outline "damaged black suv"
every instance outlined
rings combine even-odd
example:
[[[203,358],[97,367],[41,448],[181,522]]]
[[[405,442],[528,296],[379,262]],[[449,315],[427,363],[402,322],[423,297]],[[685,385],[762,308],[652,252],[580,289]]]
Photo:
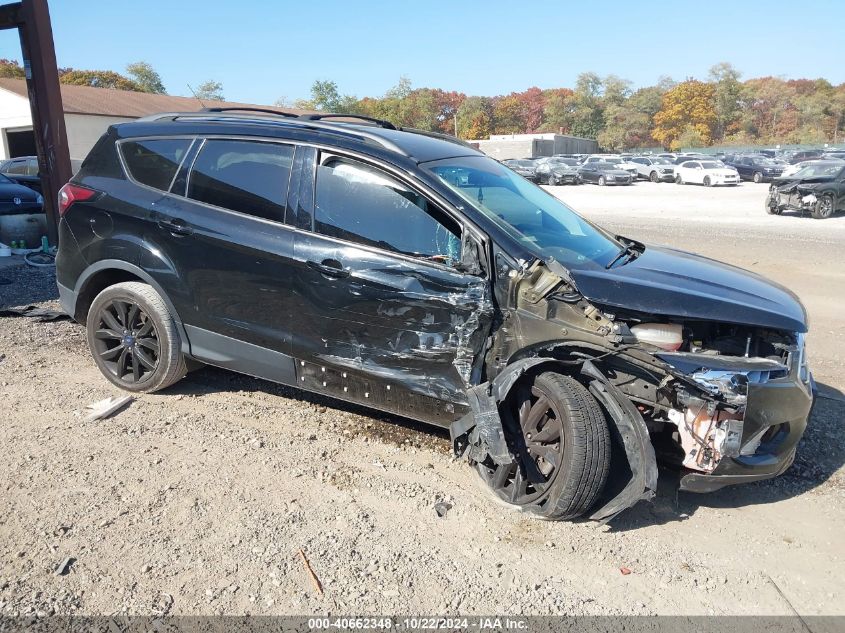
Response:
[[[563,203],[494,160],[452,137],[395,127],[377,120],[218,110],[162,115],[110,127],[61,194],[57,275],[63,308],[85,326],[93,359],[109,382],[129,391],[150,392],[172,385],[193,365],[207,363],[450,428],[455,453],[465,456],[500,499],[543,517],[607,519],[655,493],[658,459],[682,470],[681,488],[701,492],[776,476],[790,466],[813,401],[813,385],[804,350],[806,312],[792,293],[754,274],[704,258],[612,234],[579,217]]]

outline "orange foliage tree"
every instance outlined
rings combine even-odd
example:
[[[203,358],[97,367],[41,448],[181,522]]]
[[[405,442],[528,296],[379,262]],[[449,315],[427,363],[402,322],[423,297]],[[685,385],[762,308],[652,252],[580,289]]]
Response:
[[[712,143],[713,129],[717,121],[714,103],[715,90],[713,85],[696,80],[686,80],[663,94],[661,109],[654,116],[653,138],[664,146],[673,149],[679,149],[679,139],[685,132],[694,131],[704,145]]]

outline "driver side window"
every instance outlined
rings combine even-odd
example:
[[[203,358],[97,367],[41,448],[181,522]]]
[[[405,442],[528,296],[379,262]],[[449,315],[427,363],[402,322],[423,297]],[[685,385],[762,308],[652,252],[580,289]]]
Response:
[[[317,167],[314,231],[321,234],[451,266],[459,262],[461,255],[460,228],[457,223],[434,207],[421,195],[394,178],[366,164],[344,158],[330,157]]]

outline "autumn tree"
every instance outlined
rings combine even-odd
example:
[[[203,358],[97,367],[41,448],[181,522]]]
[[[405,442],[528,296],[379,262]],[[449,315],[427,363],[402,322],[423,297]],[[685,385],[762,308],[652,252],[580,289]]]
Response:
[[[23,79],[25,76],[24,70],[18,62],[3,58],[5,59],[0,59],[0,78],[18,78]]]
[[[698,135],[701,144],[707,145],[711,143],[717,118],[714,108],[714,86],[710,84],[692,79],[679,84],[664,94],[662,100],[661,110],[655,114],[652,135],[661,144],[674,150],[681,147],[679,140],[682,134],[687,134],[687,127],[692,128]]]
[[[359,114],[359,100],[351,95],[341,95],[335,82],[328,80],[316,80],[312,85],[310,92],[312,97],[308,100],[299,100],[295,102],[296,108],[323,111],[328,113]]]
[[[536,87],[532,87],[522,92],[512,94],[520,101],[524,127],[523,131],[528,133],[535,132],[540,129],[543,124],[543,117],[546,103],[544,92]]]
[[[144,61],[138,61],[127,65],[126,72],[139,87],[141,91],[156,94],[167,94],[160,75],[153,68],[150,64]]]
[[[207,80],[198,85],[194,91],[194,96],[201,101],[224,101],[223,88],[223,84],[215,80]]]
[[[594,73],[581,73],[576,80],[576,86],[571,101],[571,109],[570,114],[571,118],[570,133],[574,135],[589,138],[596,138],[603,126],[603,110],[601,101],[602,89],[602,79]]]
[[[559,88],[544,91],[543,123],[539,129],[546,131],[557,132],[570,133],[572,125],[575,105],[574,98],[574,91],[567,88]]]
[[[491,98],[478,96],[466,97],[457,113],[458,123],[458,137],[465,139],[484,139],[489,137],[493,130],[493,104]]]
[[[523,133],[526,129],[526,124],[523,114],[523,110],[521,100],[514,94],[506,96],[495,98],[493,108],[494,133],[499,134],[512,134]]]
[[[741,104],[742,87],[739,79],[742,74],[726,61],[711,67],[708,77],[714,87],[714,108],[716,115],[716,122],[714,128],[714,138],[722,139],[723,137],[737,132],[740,128]]]
[[[113,71],[95,70],[68,70],[60,75],[59,81],[63,84],[96,87],[130,91],[143,92],[140,85],[133,80]]]

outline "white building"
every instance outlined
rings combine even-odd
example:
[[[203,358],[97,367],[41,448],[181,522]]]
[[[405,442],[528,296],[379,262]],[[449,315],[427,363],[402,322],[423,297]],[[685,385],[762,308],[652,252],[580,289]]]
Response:
[[[489,139],[468,141],[491,157],[501,160],[516,158],[533,158],[558,154],[586,154],[597,153],[599,148],[596,140],[554,133],[536,133],[528,134],[491,135]]]
[[[155,113],[197,111],[205,106],[238,107],[262,107],[276,109],[269,106],[257,106],[227,102],[208,102],[204,104],[194,98],[61,84],[61,91],[70,155],[71,159],[82,160],[109,125],[125,122]],[[32,155],[36,153],[28,95],[25,80],[0,78],[0,159]]]

